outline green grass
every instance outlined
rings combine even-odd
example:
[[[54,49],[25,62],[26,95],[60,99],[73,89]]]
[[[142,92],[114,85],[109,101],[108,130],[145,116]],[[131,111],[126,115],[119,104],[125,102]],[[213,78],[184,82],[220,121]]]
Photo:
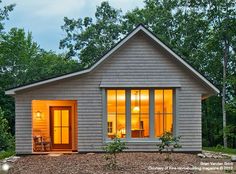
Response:
[[[223,153],[236,155],[236,149],[229,148],[217,147],[203,147],[203,150],[217,152],[222,152]]]
[[[15,152],[13,151],[7,150],[9,151],[6,151],[2,152],[4,151],[0,152],[0,160],[6,158],[10,156],[15,155]]]

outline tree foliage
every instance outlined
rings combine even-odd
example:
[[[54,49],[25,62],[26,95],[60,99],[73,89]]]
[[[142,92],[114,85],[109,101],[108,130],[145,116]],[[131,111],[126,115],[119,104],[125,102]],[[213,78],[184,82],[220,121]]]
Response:
[[[8,13],[13,9],[14,5],[9,5],[0,9],[0,105],[4,112],[4,116],[8,122],[11,126],[11,131],[14,135],[14,102],[12,97],[5,95],[5,90],[9,88],[29,83],[62,74],[77,70],[79,66],[77,61],[72,59],[66,59],[64,55],[58,55],[51,51],[46,51],[39,47],[37,43],[33,41],[32,35],[30,32],[26,33],[23,29],[13,28],[8,32],[4,31],[4,23],[8,17]]]
[[[10,132],[10,128],[8,122],[6,118],[4,118],[4,113],[0,107],[0,153],[3,150],[12,150],[14,147],[14,138],[11,134]]]
[[[66,37],[60,41],[60,48],[64,48],[68,49],[67,57],[71,57],[76,56],[78,57],[83,67],[88,67],[98,60],[99,57],[106,51],[110,49],[120,38],[122,30],[120,23],[120,10],[117,10],[111,7],[108,2],[102,2],[100,7],[99,5],[95,14],[95,20],[89,17],[85,17],[84,19],[80,18],[76,20],[77,19],[70,19],[66,17],[64,19],[64,24],[62,28],[66,33]]]
[[[14,125],[14,102],[12,97],[5,95],[5,90],[11,87],[17,86],[39,80],[74,71],[79,67],[77,62],[75,60],[71,60],[65,59],[63,55],[57,55],[51,51],[48,52],[41,49],[37,43],[33,41],[32,35],[31,33],[27,33],[22,29],[12,28],[9,32],[2,35],[2,39],[0,43],[0,85],[0,106],[4,109],[5,115],[10,124],[10,125]],[[14,133],[14,126],[12,126],[12,133]]]
[[[4,21],[9,19],[9,12],[10,12],[14,9],[15,5],[16,4],[12,4],[5,6],[2,7],[2,0],[0,0],[0,33],[1,35],[4,29]]]

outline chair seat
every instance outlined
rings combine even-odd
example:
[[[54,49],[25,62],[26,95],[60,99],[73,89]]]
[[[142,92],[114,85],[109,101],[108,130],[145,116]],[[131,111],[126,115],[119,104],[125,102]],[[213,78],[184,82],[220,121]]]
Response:
[[[51,149],[51,143],[50,138],[48,138],[40,136],[34,136],[33,138],[34,142],[34,146],[33,150],[37,152],[38,151],[50,151]]]

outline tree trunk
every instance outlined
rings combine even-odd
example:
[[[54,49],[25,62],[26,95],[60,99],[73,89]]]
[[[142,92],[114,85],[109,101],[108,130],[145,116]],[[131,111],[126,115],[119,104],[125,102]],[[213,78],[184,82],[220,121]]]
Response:
[[[226,79],[227,63],[228,59],[229,45],[226,38],[224,40],[224,48],[225,46],[224,50],[223,63],[223,80],[222,97],[222,106],[223,122],[223,137],[224,147],[227,148],[227,139],[225,131],[226,125],[226,112],[225,108],[226,98]]]

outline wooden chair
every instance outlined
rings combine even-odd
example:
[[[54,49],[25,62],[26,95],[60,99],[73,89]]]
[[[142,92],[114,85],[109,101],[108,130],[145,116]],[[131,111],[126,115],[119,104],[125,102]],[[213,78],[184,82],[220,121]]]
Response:
[[[51,150],[51,139],[49,138],[44,137],[40,136],[34,136],[33,139],[34,142],[33,147],[34,152],[39,152],[42,151],[40,152],[49,151]]]
[[[34,152],[43,151],[43,143],[42,136],[34,136],[33,139],[33,148]]]
[[[43,137],[43,141],[44,151],[50,151],[52,149],[51,138],[49,137]]]

